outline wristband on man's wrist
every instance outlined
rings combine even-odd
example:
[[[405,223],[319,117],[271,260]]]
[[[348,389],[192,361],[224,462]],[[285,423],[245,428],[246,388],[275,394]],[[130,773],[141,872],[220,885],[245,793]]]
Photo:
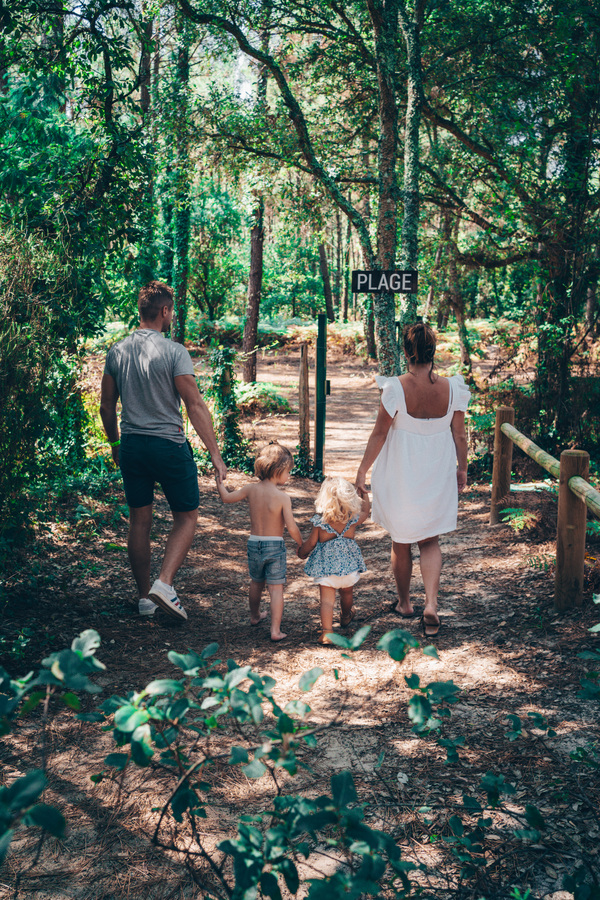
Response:
[[[120,446],[121,442],[119,438],[118,440],[114,442],[110,442],[109,440],[109,444],[111,447],[112,448]]]

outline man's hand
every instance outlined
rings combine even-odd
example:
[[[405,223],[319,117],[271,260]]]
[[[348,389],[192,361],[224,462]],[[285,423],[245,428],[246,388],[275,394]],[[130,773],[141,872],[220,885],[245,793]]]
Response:
[[[119,445],[111,447],[111,454],[116,467],[119,468],[120,458],[119,452],[120,450],[120,446]]]
[[[226,480],[227,474],[227,468],[220,454],[217,457],[216,453],[215,455],[211,457],[215,473],[216,480],[218,486],[222,481]]]

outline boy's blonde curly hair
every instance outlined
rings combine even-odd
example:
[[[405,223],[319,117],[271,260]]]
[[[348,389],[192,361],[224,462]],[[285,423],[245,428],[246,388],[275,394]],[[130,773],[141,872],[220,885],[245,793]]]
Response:
[[[348,481],[341,477],[327,477],[323,483],[315,501],[315,508],[326,523],[348,521],[352,516],[358,514],[362,507],[362,502],[354,486]]]

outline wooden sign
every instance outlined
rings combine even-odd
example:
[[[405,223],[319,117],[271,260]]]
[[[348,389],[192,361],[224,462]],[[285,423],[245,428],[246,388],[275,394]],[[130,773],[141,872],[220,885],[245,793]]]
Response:
[[[352,293],[417,293],[418,270],[410,270],[395,270],[391,271],[375,270],[368,271],[356,270],[352,271]]]

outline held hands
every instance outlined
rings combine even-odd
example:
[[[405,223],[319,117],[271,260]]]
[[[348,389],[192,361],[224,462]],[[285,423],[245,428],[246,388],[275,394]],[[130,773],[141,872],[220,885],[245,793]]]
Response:
[[[467,485],[467,470],[463,470],[457,469],[457,480],[458,492],[460,493],[464,491]]]

